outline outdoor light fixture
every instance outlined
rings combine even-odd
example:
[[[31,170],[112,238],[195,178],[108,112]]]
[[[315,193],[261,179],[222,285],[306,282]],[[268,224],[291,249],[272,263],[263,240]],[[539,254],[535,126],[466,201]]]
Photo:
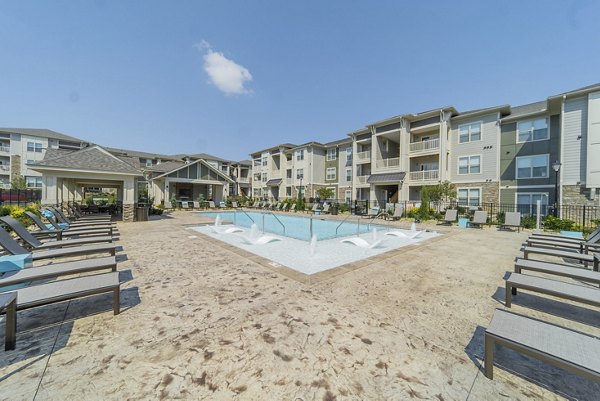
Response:
[[[552,167],[555,172],[555,193],[554,212],[554,216],[558,218],[558,176],[561,166],[560,160],[556,160],[552,165]]]

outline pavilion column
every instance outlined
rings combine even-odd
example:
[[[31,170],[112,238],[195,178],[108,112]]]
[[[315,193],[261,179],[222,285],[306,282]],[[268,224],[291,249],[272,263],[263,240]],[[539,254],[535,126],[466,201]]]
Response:
[[[57,185],[57,177],[52,175],[43,175],[42,180],[42,198],[41,202],[42,206],[54,205],[58,205],[57,194],[58,190]]]
[[[123,214],[122,218],[124,222],[133,222],[135,213],[135,178],[128,178],[123,181],[122,197],[123,201]]]
[[[165,179],[164,188],[164,196],[163,205],[165,209],[167,208],[171,208],[172,206],[170,202],[170,181],[167,179]]]

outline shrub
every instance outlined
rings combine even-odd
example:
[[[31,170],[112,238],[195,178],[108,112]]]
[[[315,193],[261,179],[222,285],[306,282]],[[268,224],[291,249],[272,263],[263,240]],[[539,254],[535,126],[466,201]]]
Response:
[[[537,220],[535,216],[529,215],[528,216],[524,216],[521,220],[521,225],[523,228],[532,229],[536,227],[536,224]]]
[[[339,212],[342,213],[348,212],[350,209],[349,205],[346,203],[343,203],[339,204]]]
[[[502,224],[505,222],[505,212],[503,211],[501,211],[497,213],[496,218],[497,223]]]
[[[559,231],[571,231],[574,229],[575,223],[574,221],[567,219],[561,219],[552,215],[548,215],[543,219],[544,228],[548,230]]]

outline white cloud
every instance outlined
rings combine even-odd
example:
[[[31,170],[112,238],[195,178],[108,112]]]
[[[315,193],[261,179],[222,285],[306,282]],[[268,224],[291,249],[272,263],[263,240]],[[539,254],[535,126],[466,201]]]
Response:
[[[214,51],[211,47],[209,43],[203,40],[195,46],[198,50],[204,53],[204,69],[208,75],[210,82],[225,94],[246,94],[252,92],[244,86],[252,80],[252,76],[248,69],[238,64],[224,56],[221,52]]]

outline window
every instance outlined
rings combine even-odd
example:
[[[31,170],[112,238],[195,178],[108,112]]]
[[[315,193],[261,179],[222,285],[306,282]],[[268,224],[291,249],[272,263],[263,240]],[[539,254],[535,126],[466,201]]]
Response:
[[[253,190],[253,195],[255,198],[260,197],[260,189],[256,188],[254,189]]]
[[[326,171],[326,180],[332,181],[330,180],[336,180],[336,168],[334,167],[330,168],[327,168]]]
[[[337,153],[337,149],[333,148],[334,149],[328,149],[327,152],[326,160],[329,161],[331,161],[336,160],[337,156],[336,151]]]
[[[545,216],[548,203],[548,193],[516,193],[516,203],[517,211],[525,215],[536,214],[537,202],[539,199],[541,202],[541,212]]]
[[[470,142],[477,141],[481,140],[481,122],[476,122],[478,123],[464,124],[459,126],[459,143],[465,143]]]
[[[27,142],[27,151],[30,152],[34,152],[41,153],[42,151],[42,143],[38,142]]]
[[[302,169],[297,169],[296,172],[296,178],[299,179],[303,179],[304,177],[303,173],[303,169],[301,168]]]
[[[267,182],[267,175],[266,173],[262,173],[262,177],[261,181],[263,182]]]
[[[351,198],[352,192],[351,190],[346,190],[345,193],[345,199],[346,203],[350,203],[351,202]]]
[[[464,157],[459,157],[458,162],[458,174],[462,175],[467,174],[479,174],[481,170],[480,162],[481,156],[466,156]]]
[[[517,123],[517,143],[544,140],[549,139],[548,131],[547,122],[546,118],[539,118],[539,119],[524,121]]]
[[[304,150],[297,150],[296,153],[296,160],[298,161],[300,161],[304,160]]]
[[[347,149],[346,147],[346,160],[347,162],[351,162],[352,160],[352,147],[348,147]]]
[[[478,188],[460,188],[457,190],[458,200],[458,204],[465,206],[479,206],[480,200],[481,190]]]
[[[35,177],[27,176],[26,179],[26,183],[28,188],[41,188],[42,186],[42,177]]]
[[[288,186],[287,188],[286,186],[286,197],[291,197],[292,195],[292,187]]]
[[[152,165],[152,159],[146,159],[146,167],[151,167]]]
[[[262,166],[267,166],[267,157],[262,157]]]
[[[292,169],[287,169],[286,172],[286,178],[291,179],[292,177]]]
[[[534,178],[544,178],[548,177],[549,155],[541,155],[522,157],[516,157],[516,166],[517,172],[516,177],[517,179]]]
[[[347,168],[346,171],[346,181],[348,182],[352,181],[352,170],[351,168]]]

